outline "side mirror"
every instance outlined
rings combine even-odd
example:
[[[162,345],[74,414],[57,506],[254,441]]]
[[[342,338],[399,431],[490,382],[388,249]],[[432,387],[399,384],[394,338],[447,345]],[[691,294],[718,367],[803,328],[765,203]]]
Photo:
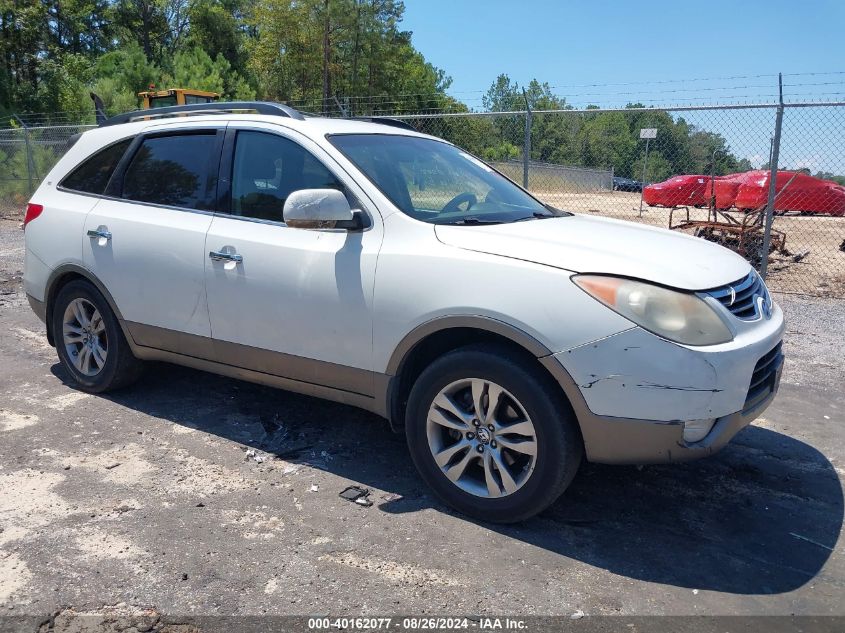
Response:
[[[332,228],[354,230],[363,228],[361,213],[357,211],[353,211],[343,193],[334,189],[305,189],[292,192],[286,199],[283,210],[283,221],[292,228],[318,229]]]

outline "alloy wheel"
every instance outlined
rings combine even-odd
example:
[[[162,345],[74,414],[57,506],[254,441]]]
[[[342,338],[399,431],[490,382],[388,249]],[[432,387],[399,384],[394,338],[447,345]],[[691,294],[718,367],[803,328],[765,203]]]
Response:
[[[464,491],[478,497],[497,498],[512,495],[528,481],[535,466],[538,446],[535,428],[525,409],[515,397],[501,386],[491,381],[478,378],[469,378],[456,381],[443,388],[433,400],[428,412],[426,427],[429,449],[443,475]]]
[[[83,298],[76,298],[69,303],[64,313],[62,324],[63,343],[68,357],[79,372],[88,377],[96,376],[105,366],[108,353],[108,342],[105,324],[99,311],[91,302]]]

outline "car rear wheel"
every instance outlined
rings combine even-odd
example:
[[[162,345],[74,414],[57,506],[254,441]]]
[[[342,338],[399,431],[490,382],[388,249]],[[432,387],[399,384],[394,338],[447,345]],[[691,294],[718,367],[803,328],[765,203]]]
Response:
[[[55,300],[52,313],[52,328],[59,358],[65,368],[80,389],[91,392],[104,392],[125,386],[135,381],[141,373],[142,363],[133,356],[115,316],[108,303],[97,289],[87,281],[77,280],[62,287]]]
[[[568,405],[556,386],[543,371],[507,348],[473,346],[450,352],[433,363],[421,374],[411,392],[406,415],[406,433],[411,456],[423,478],[441,500],[461,512],[476,518],[496,522],[516,522],[533,516],[554,502],[569,484],[577,471],[583,450],[580,435]]]

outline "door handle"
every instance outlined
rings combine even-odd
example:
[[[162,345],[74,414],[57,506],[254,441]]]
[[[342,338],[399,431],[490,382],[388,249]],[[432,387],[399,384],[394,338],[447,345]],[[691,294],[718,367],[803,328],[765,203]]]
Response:
[[[224,252],[220,252],[211,251],[209,254],[210,259],[217,261],[229,261],[239,263],[243,262],[243,257],[239,254]]]
[[[97,229],[92,229],[87,231],[88,237],[95,238],[101,238],[109,241],[112,237],[112,233],[107,230],[99,228]]]

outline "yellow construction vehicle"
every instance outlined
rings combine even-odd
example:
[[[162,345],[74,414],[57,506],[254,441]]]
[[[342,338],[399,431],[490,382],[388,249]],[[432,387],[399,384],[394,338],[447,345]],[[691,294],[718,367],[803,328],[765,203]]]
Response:
[[[151,85],[151,90],[147,91],[139,92],[138,97],[142,100],[141,109],[147,109],[170,106],[209,103],[217,101],[220,97],[219,93],[206,91],[180,88],[154,91]]]

